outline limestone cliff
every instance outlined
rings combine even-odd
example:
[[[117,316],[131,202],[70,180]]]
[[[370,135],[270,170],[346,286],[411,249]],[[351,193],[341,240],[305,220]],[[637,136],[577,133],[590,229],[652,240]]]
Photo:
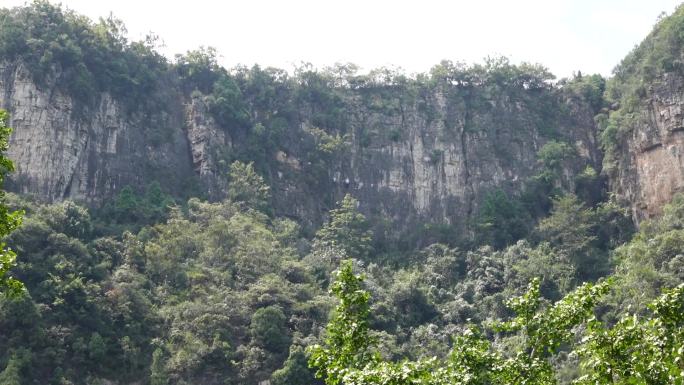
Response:
[[[684,8],[680,7],[673,15],[660,20],[646,39],[627,56],[617,68],[608,95],[615,101],[614,108],[602,133],[603,144],[607,151],[606,168],[610,177],[610,188],[620,198],[632,207],[633,218],[638,222],[661,214],[663,206],[671,200],[674,194],[684,191],[684,116],[682,112],[684,107],[684,78],[681,65],[684,51],[684,40],[682,33],[684,26]]]
[[[562,89],[541,83],[534,87],[495,84],[471,87],[449,84],[407,89],[397,86],[333,87],[338,127],[327,127],[321,121],[316,99],[306,101],[280,100],[295,111],[284,118],[272,119],[278,111],[264,111],[246,99],[253,126],[221,127],[209,111],[205,96],[195,93],[190,97],[174,90],[163,91],[176,96],[160,115],[166,139],[154,140],[147,132],[145,113],[131,113],[106,93],[100,94],[94,108],[85,109],[56,86],[37,86],[21,64],[4,63],[0,67],[0,105],[10,112],[13,131],[9,154],[18,166],[10,187],[48,200],[73,199],[99,204],[111,198],[124,186],[141,186],[155,179],[168,191],[180,197],[187,183],[195,183],[212,200],[225,196],[227,166],[231,159],[254,160],[271,184],[276,212],[313,225],[346,192],[358,197],[365,212],[386,217],[399,225],[421,222],[444,223],[466,230],[485,194],[499,188],[515,195],[541,167],[536,153],[551,138],[572,144],[578,156],[565,165],[563,183],[572,190],[573,177],[587,165],[600,168],[601,156],[596,142],[592,110],[581,100]],[[263,131],[274,131],[274,121],[281,122],[277,139],[267,139]],[[337,147],[328,148],[337,139]]]
[[[9,157],[15,162],[16,170],[12,177],[10,188],[48,200],[72,199],[89,202],[97,202],[110,197],[125,185],[140,185],[151,179],[166,181],[167,188],[192,175],[187,139],[182,119],[177,116],[167,115],[162,124],[169,128],[170,139],[163,144],[155,144],[145,135],[143,119],[124,112],[120,104],[106,93],[99,96],[92,109],[78,110],[81,106],[52,83],[40,88],[33,82],[29,73],[21,64],[2,62],[0,66],[0,106],[11,113],[10,125],[14,128],[10,141]]]
[[[201,97],[191,97],[185,108],[185,124],[192,160],[192,168],[203,184],[209,196],[220,197],[225,186],[221,177],[225,173],[226,169],[220,170],[219,166],[226,166],[220,164],[214,150],[223,147],[228,148],[232,146],[229,134],[218,125],[208,112],[206,104]]]
[[[182,200],[193,194],[215,200],[226,196],[228,164],[236,160],[252,162],[271,185],[275,212],[315,226],[345,192],[358,197],[366,213],[389,219],[407,228],[417,223],[447,224],[466,231],[488,193],[501,188],[511,196],[520,195],[527,183],[540,176],[557,188],[577,193],[576,176],[588,169],[587,176],[602,172],[609,180],[610,190],[631,207],[636,221],[656,215],[673,194],[684,189],[682,96],[684,92],[684,7],[659,20],[647,38],[619,64],[607,87],[603,77],[584,77],[556,83],[546,69],[529,64],[513,65],[502,59],[488,59],[485,64],[469,66],[444,62],[423,75],[407,76],[382,68],[360,76],[353,65],[339,65],[320,72],[304,66],[293,75],[279,69],[254,67],[226,70],[218,65],[214,50],[200,50],[181,55],[173,63],[155,51],[154,41],[131,42],[117,23],[97,23],[45,3],[3,11],[0,39],[0,107],[9,110],[13,129],[9,154],[18,167],[7,187],[47,200],[73,199],[100,206],[127,185],[140,192],[151,182],[158,182],[164,191]],[[567,159],[551,161],[560,178],[548,179],[547,166],[539,162],[539,151],[553,141],[561,143]]]
[[[666,74],[649,88],[649,97],[643,102],[643,107],[637,114],[634,125],[626,139],[621,144],[618,162],[611,183],[613,190],[626,201],[631,203],[634,218],[638,221],[658,215],[665,204],[669,202],[675,193],[684,191],[684,118],[682,114],[684,89],[684,78],[672,74]]]
[[[601,158],[594,135],[593,112],[585,105],[572,101],[556,90],[530,91],[502,95],[465,93],[453,87],[433,90],[421,99],[401,99],[396,112],[378,111],[368,106],[359,95],[348,95],[346,111],[349,116],[349,147],[332,163],[321,184],[337,198],[347,191],[359,198],[367,212],[374,210],[390,218],[396,223],[411,221],[445,223],[461,228],[467,227],[467,222],[478,213],[478,206],[488,193],[501,188],[512,194],[519,193],[524,183],[542,169],[536,153],[554,136],[575,145],[578,156],[566,166],[566,187],[572,189],[573,177],[587,165],[600,167]],[[542,98],[554,99],[553,107],[566,110],[544,122],[552,125],[556,132],[550,136],[539,126],[543,112],[535,104]],[[282,175],[308,172],[306,168],[297,169],[282,161],[277,167]],[[291,189],[309,185],[276,181],[275,188]],[[420,111],[422,102],[430,107],[429,115]],[[298,150],[285,148],[287,152],[299,158]],[[311,124],[305,117],[304,125]]]

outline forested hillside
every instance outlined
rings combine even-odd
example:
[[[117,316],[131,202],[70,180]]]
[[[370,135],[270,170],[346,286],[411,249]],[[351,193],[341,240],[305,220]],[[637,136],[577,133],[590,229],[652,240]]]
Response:
[[[214,201],[226,198],[228,168],[233,161],[251,162],[271,187],[273,213],[295,219],[312,235],[326,213],[349,192],[360,200],[362,210],[378,228],[389,218],[394,242],[408,243],[404,247],[424,246],[436,240],[469,241],[490,200],[509,206],[524,218],[547,214],[551,201],[543,198],[556,188],[584,195],[592,203],[601,197],[601,157],[593,117],[601,107],[605,80],[599,76],[589,76],[553,83],[554,76],[540,65],[514,65],[504,58],[489,58],[483,64],[439,63],[429,73],[412,75],[381,68],[362,75],[354,64],[341,64],[319,70],[303,63],[294,73],[258,66],[227,69],[220,67],[213,49],[200,49],[169,60],[154,52],[154,41],[128,42],[121,23],[112,19],[95,22],[41,1],[25,8],[4,11],[0,37],[0,102],[10,113],[10,126],[14,127],[9,154],[18,166],[8,188],[47,201],[72,199],[98,207],[115,198],[126,188],[142,196],[150,184],[158,183],[163,192],[182,201],[197,195]],[[528,225],[504,230],[515,234],[502,234],[505,243],[531,229]]]
[[[257,384],[269,380],[271,385],[346,384],[676,384],[684,382],[684,293],[684,202],[681,157],[684,7],[657,23],[652,33],[617,67],[614,78],[579,74],[559,81],[543,67],[494,58],[472,66],[444,61],[427,73],[410,75],[381,68],[362,75],[352,63],[319,69],[304,64],[293,73],[273,68],[221,68],[215,50],[203,48],[167,59],[155,51],[155,40],[128,42],[122,22],[112,18],[96,22],[41,0],[24,7],[0,10],[0,109],[0,126],[10,139],[0,151],[14,162],[1,164],[5,181],[0,214],[10,219],[0,230],[17,257],[0,259],[0,384]],[[12,276],[13,296],[2,284]]]

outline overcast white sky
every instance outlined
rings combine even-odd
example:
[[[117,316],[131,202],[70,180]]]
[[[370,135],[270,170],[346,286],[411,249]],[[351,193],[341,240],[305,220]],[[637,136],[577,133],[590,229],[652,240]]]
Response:
[[[131,39],[140,39],[150,31],[160,36],[165,44],[161,51],[169,57],[202,46],[214,46],[222,56],[222,64],[229,67],[237,64],[274,66],[288,69],[304,60],[320,67],[340,62],[353,62],[367,69],[387,65],[402,67],[409,72],[424,72],[443,59],[479,63],[485,56],[506,55],[515,62],[525,61],[543,64],[559,77],[568,76],[574,71],[609,75],[612,69],[650,30],[661,12],[671,13],[680,1],[672,0],[429,0],[412,1],[392,0],[214,0],[115,0],[61,0],[62,5],[95,19],[113,14],[125,22]],[[0,0],[2,7],[23,5],[26,0]]]

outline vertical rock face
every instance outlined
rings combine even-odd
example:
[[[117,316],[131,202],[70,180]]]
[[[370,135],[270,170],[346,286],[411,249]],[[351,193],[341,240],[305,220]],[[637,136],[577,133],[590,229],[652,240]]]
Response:
[[[53,94],[38,90],[20,66],[14,67],[9,65],[2,68],[3,73],[1,86],[3,106],[11,112],[11,126],[15,127],[11,140],[9,155],[14,161],[18,171],[15,177],[22,192],[30,192],[53,199],[64,197],[72,192],[72,187],[81,183],[83,174],[79,172],[78,167],[83,151],[88,145],[88,128],[72,119],[73,106],[70,99],[60,94]],[[73,189],[73,194],[78,194],[77,189]]]
[[[552,138],[572,144],[579,155],[563,171],[567,182],[588,164],[598,168],[602,158],[596,144],[592,110],[553,86],[531,89],[511,87],[497,91],[466,91],[450,86],[423,89],[419,95],[405,95],[396,90],[386,94],[365,90],[341,89],[334,91],[341,95],[336,107],[345,124],[340,128],[316,127],[316,107],[290,101],[296,113],[289,115],[286,127],[276,143],[267,144],[250,137],[250,127],[221,128],[212,117],[202,96],[182,96],[172,89],[166,93],[178,95],[162,112],[156,111],[154,126],[162,132],[162,141],[151,135],[146,112],[129,112],[107,94],[102,94],[92,108],[83,108],[55,87],[37,87],[22,66],[4,63],[0,67],[0,106],[10,111],[12,132],[10,154],[17,168],[11,188],[49,200],[74,199],[101,204],[127,185],[140,187],[157,180],[165,190],[180,196],[190,180],[199,185],[199,191],[214,200],[224,197],[228,164],[240,150],[247,161],[254,159],[271,184],[275,212],[316,225],[324,213],[348,192],[362,201],[362,209],[370,215],[381,215],[406,226],[420,222],[442,223],[465,229],[485,195],[499,188],[515,194],[531,176],[539,172],[538,150]],[[338,149],[327,149],[312,131],[330,138],[343,138]],[[253,119],[278,113],[249,110]]]
[[[494,95],[473,97],[466,94],[436,90],[420,99],[405,99],[392,113],[372,108],[356,92],[348,95],[345,111],[348,117],[349,146],[331,163],[319,185],[323,194],[312,191],[308,185],[295,181],[311,171],[305,165],[298,169],[283,161],[275,163],[275,174],[282,176],[273,183],[277,196],[300,196],[292,201],[311,199],[315,196],[332,196],[332,200],[338,200],[347,192],[360,199],[364,211],[379,213],[398,224],[410,225],[421,222],[443,223],[467,230],[469,220],[478,213],[480,203],[487,194],[501,188],[512,194],[519,193],[525,182],[541,170],[537,157],[538,150],[551,139],[539,126],[541,112],[535,103],[542,98],[555,99],[565,112],[545,121],[553,125],[554,137],[574,145],[578,155],[564,172],[570,185],[573,177],[587,165],[600,168],[601,156],[596,139],[592,111],[581,103],[566,98],[558,91],[524,92],[518,95]],[[281,204],[279,208],[286,216],[302,217],[301,206]],[[283,143],[290,159],[306,157],[296,146],[287,147],[293,140]],[[303,113],[303,127],[312,126],[311,119]],[[429,115],[421,111],[421,102],[429,105]],[[299,131],[298,136],[307,136]]]
[[[206,189],[208,196],[216,198],[221,196],[225,186],[221,177],[227,170],[226,164],[221,164],[217,153],[224,149],[230,149],[232,145],[229,134],[218,125],[208,112],[206,104],[201,97],[194,96],[185,108],[187,135],[190,146],[193,170],[199,177]],[[219,166],[224,166],[224,170],[220,170]]]
[[[10,112],[10,126],[14,128],[10,141],[9,157],[15,162],[16,171],[13,175],[12,186],[15,190],[49,200],[72,199],[87,201],[101,201],[112,196],[115,192],[127,185],[139,186],[157,178],[167,184],[192,176],[187,143],[181,120],[171,116],[167,121],[170,137],[166,142],[158,145],[150,145],[142,129],[143,124],[134,116],[129,115],[107,94],[101,95],[94,108],[83,110],[69,97],[50,85],[39,88],[32,82],[28,73],[20,64],[2,63],[0,67],[0,106]]]
[[[451,218],[462,221],[476,213],[477,206],[486,194],[497,188],[502,188],[512,192],[519,191],[524,181],[539,171],[537,152],[549,139],[542,136],[534,122],[534,113],[522,105],[493,100],[491,108],[486,111],[474,110],[465,103],[455,111],[450,111],[444,106],[444,114],[455,114],[457,124],[449,129],[441,122],[414,126],[408,142],[401,144],[397,156],[411,165],[400,172],[395,168],[388,170],[387,175],[399,176],[405,186],[411,186],[410,191],[413,206],[418,213],[429,213],[437,217]],[[564,121],[560,119],[558,129],[575,134],[586,134],[591,139],[592,126],[580,121]],[[594,164],[591,158],[577,159],[570,173],[575,173],[587,163]],[[567,137],[570,142],[579,141],[583,147],[594,148],[593,142]],[[388,184],[391,178],[386,179]]]
[[[634,218],[638,221],[660,214],[663,206],[670,201],[674,194],[684,191],[684,117],[682,110],[684,103],[684,78],[675,74],[667,73],[652,83],[637,115],[633,127],[629,127],[629,134],[621,144],[614,175],[611,179],[611,187],[618,195],[631,204]]]

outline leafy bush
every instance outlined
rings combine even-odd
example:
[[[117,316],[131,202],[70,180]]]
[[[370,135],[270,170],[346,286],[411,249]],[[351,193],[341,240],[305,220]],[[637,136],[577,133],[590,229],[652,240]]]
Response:
[[[154,50],[155,40],[152,36],[141,42],[129,42],[125,36],[126,30],[122,22],[114,18],[102,19],[96,24],[70,10],[64,11],[61,6],[38,0],[25,7],[0,10],[0,56],[10,61],[17,61],[25,65],[34,81],[43,87],[54,81],[62,90],[85,106],[92,106],[101,92],[109,93],[130,109],[142,108],[156,102],[152,97],[168,69],[166,59]]]
[[[476,221],[476,235],[478,244],[487,244],[499,248],[505,247],[526,236],[530,230],[529,226],[532,220],[526,210],[516,198],[510,198],[504,191],[500,189],[486,195],[479,211]]]

